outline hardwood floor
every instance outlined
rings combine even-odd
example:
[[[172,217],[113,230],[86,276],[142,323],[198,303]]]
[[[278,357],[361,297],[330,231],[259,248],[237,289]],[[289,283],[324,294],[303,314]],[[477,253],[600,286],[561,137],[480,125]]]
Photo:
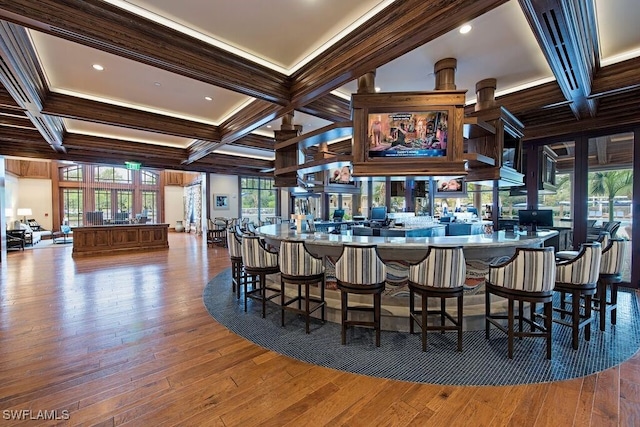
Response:
[[[170,233],[170,250],[95,258],[71,259],[71,245],[8,253],[7,262],[0,267],[0,425],[194,426],[311,425],[548,426],[640,426],[640,354],[619,366],[588,377],[555,383],[500,387],[462,387],[416,384],[361,376],[309,365],[268,351],[234,335],[211,318],[203,306],[202,295],[204,284],[230,264],[225,248],[207,248],[202,239],[191,234]],[[54,416],[69,420],[42,420]]]

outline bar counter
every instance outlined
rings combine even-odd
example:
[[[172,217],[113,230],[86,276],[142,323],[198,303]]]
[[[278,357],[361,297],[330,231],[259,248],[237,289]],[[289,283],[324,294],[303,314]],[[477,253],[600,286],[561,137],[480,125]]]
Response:
[[[298,232],[291,230],[289,224],[263,226],[257,229],[257,233],[273,246],[278,246],[282,240],[297,239],[304,240],[309,251],[317,256],[324,256],[325,262],[327,320],[340,323],[340,295],[335,283],[335,263],[341,253],[344,243],[376,244],[380,256],[387,266],[387,275],[386,288],[382,296],[382,330],[408,331],[408,299],[409,293],[406,281],[408,274],[409,263],[422,260],[429,245],[448,246],[462,246],[465,255],[467,275],[465,283],[463,325],[464,330],[476,330],[484,328],[484,283],[489,264],[506,260],[514,254],[516,247],[542,247],[546,240],[558,235],[557,231],[541,231],[533,235],[517,234],[503,230],[489,234],[461,236],[411,237],[355,236],[349,230],[338,234],[315,232]],[[492,310],[497,311],[506,309],[506,300],[492,302]],[[456,313],[455,300],[446,302],[450,313]],[[430,304],[439,302],[432,298],[429,302],[430,308],[439,308]],[[361,301],[364,305],[371,302],[364,297]],[[353,296],[354,303],[360,302],[357,296]]]
[[[168,249],[168,230],[169,224],[115,224],[109,225],[78,227],[73,228],[73,248],[72,257],[113,254],[131,251],[136,252],[150,250]]]
[[[291,229],[289,224],[266,225],[257,229],[258,234],[274,246],[278,246],[280,240],[295,239],[305,240],[309,250],[317,255],[339,256],[345,243],[376,244],[381,257],[386,260],[418,261],[425,255],[427,247],[432,245],[441,246],[462,246],[467,260],[495,258],[501,256],[510,256],[514,254],[516,247],[542,247],[546,240],[558,235],[556,230],[540,231],[532,235],[508,232],[503,230],[489,234],[483,234],[456,236],[412,237],[370,236],[354,235],[350,230],[344,231],[340,234],[334,234],[319,232],[304,232],[299,233]]]

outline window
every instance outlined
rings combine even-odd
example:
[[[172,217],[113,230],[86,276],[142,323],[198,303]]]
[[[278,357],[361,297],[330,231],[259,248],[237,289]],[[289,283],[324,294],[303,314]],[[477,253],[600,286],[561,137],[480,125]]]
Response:
[[[148,171],[141,170],[141,183],[145,185],[156,185],[158,181],[158,174]]]
[[[63,223],[72,226],[83,226],[83,193],[82,189],[63,189],[61,193],[62,195],[63,209],[62,211]]]
[[[125,183],[132,183],[132,171],[121,167],[105,166],[95,166],[95,181],[98,182]]]
[[[82,171],[82,167],[78,165],[79,166],[72,166],[62,169],[61,180],[66,181],[82,181],[83,177]]]
[[[147,223],[154,223],[161,220],[160,207],[160,184],[159,173],[152,170],[128,170],[121,167],[97,165],[72,165],[60,169],[61,185],[60,207],[63,217],[67,219],[71,226],[79,226],[88,225],[86,215],[92,214],[91,218],[100,218],[100,222],[127,222],[141,216],[147,216]]]
[[[157,209],[158,191],[142,191],[142,207],[141,216],[147,216],[147,222],[151,222],[153,223],[157,222],[158,215],[157,214]]]
[[[242,200],[241,213],[241,218],[247,218],[253,222],[266,221],[266,217],[276,216],[278,199],[278,189],[274,187],[274,180],[269,178],[241,177],[241,196]]]

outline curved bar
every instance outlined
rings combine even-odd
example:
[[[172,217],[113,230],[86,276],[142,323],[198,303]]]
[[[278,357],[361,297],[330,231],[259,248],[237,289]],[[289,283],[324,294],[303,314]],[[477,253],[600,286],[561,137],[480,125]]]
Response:
[[[557,231],[541,231],[531,235],[500,231],[489,234],[463,236],[407,237],[355,236],[349,230],[341,234],[298,232],[287,223],[274,225],[263,226],[257,229],[257,233],[271,245],[278,248],[280,241],[291,239],[304,240],[309,252],[317,256],[325,256],[327,267],[325,273],[326,277],[328,317],[331,321],[340,322],[339,316],[330,310],[336,308],[339,314],[339,294],[336,289],[332,263],[341,255],[343,243],[375,244],[378,248],[378,253],[387,265],[387,285],[382,301],[383,318],[382,329],[408,331],[408,288],[406,282],[408,274],[408,264],[422,259],[430,245],[445,246],[462,246],[465,256],[467,271],[464,300],[464,330],[481,329],[484,324],[484,284],[489,264],[506,260],[514,254],[517,247],[541,247],[547,239],[558,235]],[[502,307],[503,303],[499,302],[491,305]]]
[[[383,259],[390,260],[416,261],[420,260],[430,245],[445,246],[463,246],[466,258],[471,260],[514,255],[516,247],[541,247],[546,240],[557,235],[558,231],[539,231],[535,235],[519,234],[502,231],[486,234],[463,236],[408,237],[355,236],[349,231],[342,234],[315,233],[305,232],[299,233],[291,229],[289,224],[266,225],[257,229],[257,233],[271,244],[278,247],[280,240],[295,239],[304,239],[309,249],[319,255],[339,256],[344,243],[376,244]]]

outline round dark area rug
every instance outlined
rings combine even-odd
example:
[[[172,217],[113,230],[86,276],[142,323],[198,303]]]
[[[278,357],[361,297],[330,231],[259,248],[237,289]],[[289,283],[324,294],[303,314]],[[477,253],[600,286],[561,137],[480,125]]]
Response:
[[[310,335],[305,334],[303,318],[287,311],[285,328],[280,326],[280,311],[277,305],[268,303],[266,319],[261,318],[260,305],[255,301],[249,300],[248,311],[244,313],[243,298],[237,299],[231,290],[231,271],[227,269],[214,278],[204,288],[203,299],[208,312],[219,322],[235,333],[259,345],[284,355],[310,363],[339,370],[376,377],[424,383],[459,385],[508,385],[557,381],[588,375],[617,365],[631,357],[640,348],[640,318],[635,292],[619,290],[617,325],[613,326],[607,321],[606,332],[600,332],[597,321],[592,326],[591,341],[584,341],[582,330],[578,351],[571,348],[571,328],[555,324],[553,328],[552,360],[545,359],[545,340],[540,338],[525,338],[514,343],[514,359],[507,359],[507,336],[494,328],[491,332],[491,339],[485,340],[484,331],[470,331],[464,333],[462,353],[456,352],[456,332],[428,334],[428,351],[422,353],[420,335],[400,332],[382,331],[380,348],[375,347],[373,329],[353,328],[348,331],[347,345],[340,345],[340,324],[312,320]]]

